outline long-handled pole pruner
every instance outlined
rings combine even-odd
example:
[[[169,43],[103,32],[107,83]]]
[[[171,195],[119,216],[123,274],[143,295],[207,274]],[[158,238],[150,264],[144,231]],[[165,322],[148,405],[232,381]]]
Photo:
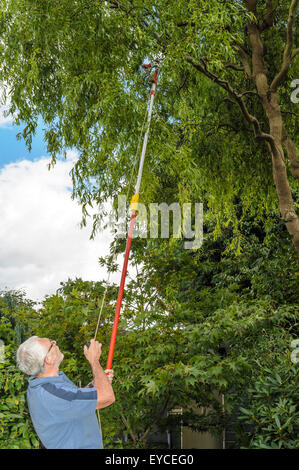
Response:
[[[116,306],[115,315],[110,344],[107,362],[106,369],[111,369],[117,332],[118,325],[123,296],[128,263],[132,240],[136,214],[138,208],[139,194],[142,176],[145,157],[149,133],[154,100],[157,86],[157,71],[155,71],[152,79],[151,96],[148,113],[147,128],[144,136],[143,145],[140,161],[138,174],[135,189],[135,193],[131,200],[130,209],[132,211],[128,234],[121,279]],[[152,68],[152,64],[146,64],[142,66],[146,69]]]

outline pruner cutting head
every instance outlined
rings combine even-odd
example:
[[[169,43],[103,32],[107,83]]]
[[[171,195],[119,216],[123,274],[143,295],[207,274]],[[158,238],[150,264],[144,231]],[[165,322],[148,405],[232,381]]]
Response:
[[[151,81],[156,84],[157,84],[157,78],[158,74],[159,62],[155,61],[155,62],[148,64],[143,64],[142,66],[144,70],[145,70],[149,77],[152,68],[156,69],[155,70],[152,76],[152,77]]]
[[[157,58],[159,59],[154,59],[151,63],[143,64],[142,67],[143,69],[148,70],[152,69],[153,68],[157,70],[158,68],[159,70],[161,59]]]
[[[150,77],[151,72],[152,64],[143,64],[142,67],[148,77]]]

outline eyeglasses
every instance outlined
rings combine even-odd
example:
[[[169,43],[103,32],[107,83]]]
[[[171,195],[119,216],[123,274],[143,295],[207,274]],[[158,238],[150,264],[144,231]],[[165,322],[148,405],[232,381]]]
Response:
[[[53,346],[54,344],[55,346],[55,341],[54,340],[50,340],[51,344],[51,345],[46,354],[45,357],[46,358],[50,351]]]

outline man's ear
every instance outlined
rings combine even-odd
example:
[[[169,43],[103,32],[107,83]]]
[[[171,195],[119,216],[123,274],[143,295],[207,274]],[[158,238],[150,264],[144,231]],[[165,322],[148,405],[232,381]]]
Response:
[[[45,361],[44,361],[46,365],[50,365],[50,366],[54,364],[54,361],[48,356],[46,356]]]

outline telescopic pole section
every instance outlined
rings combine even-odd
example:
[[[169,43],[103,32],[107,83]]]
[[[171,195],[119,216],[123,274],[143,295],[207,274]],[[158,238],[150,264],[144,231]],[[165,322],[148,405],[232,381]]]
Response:
[[[142,176],[145,157],[150,127],[151,118],[152,114],[154,100],[157,82],[157,72],[154,72],[153,81],[151,91],[151,98],[149,106],[148,118],[147,125],[147,129],[144,138],[142,151],[140,159],[139,169],[135,188],[135,194],[139,194]]]
[[[111,338],[109,351],[106,369],[111,369],[114,350],[116,338],[119,319],[122,302],[124,289],[128,263],[131,245],[135,219],[136,215],[136,210],[134,210],[131,216],[131,218],[128,237],[127,241],[124,261],[121,279],[116,308],[113,328]]]
[[[133,204],[132,211],[127,241],[123,266],[121,279],[115,313],[114,323],[111,337],[106,369],[111,369],[115,345],[119,319],[123,296],[128,263],[131,246],[136,215],[138,204],[139,192],[141,181],[146,150],[149,132],[154,99],[157,82],[157,72],[155,72],[152,80],[151,97],[149,108],[148,116],[147,129],[144,138],[143,146],[140,161],[138,175],[135,188],[135,194],[133,197],[135,204]]]

